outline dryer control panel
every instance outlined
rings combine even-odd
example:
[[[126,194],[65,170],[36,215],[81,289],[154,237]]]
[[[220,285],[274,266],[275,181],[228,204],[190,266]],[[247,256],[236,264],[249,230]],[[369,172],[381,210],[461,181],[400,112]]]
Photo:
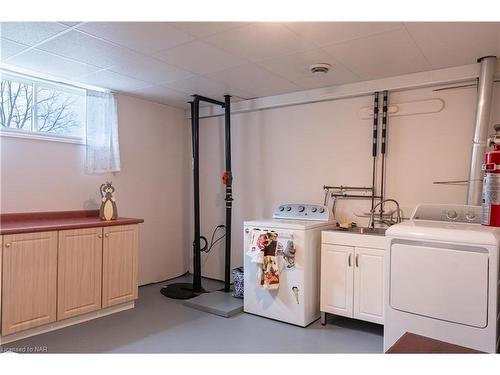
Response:
[[[330,211],[327,206],[322,205],[304,204],[288,203],[290,204],[284,204],[279,206],[274,210],[272,218],[275,219],[308,220],[323,221],[327,222],[330,221]]]
[[[481,224],[482,214],[482,208],[479,206],[463,205],[441,204],[420,204],[415,209],[410,220],[427,220],[447,222],[472,223],[477,224]]]

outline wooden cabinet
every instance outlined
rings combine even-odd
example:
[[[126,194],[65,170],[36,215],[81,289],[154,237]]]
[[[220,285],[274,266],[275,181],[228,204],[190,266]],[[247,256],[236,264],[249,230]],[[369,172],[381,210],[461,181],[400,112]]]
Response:
[[[7,335],[30,328],[56,321],[57,262],[57,232],[40,232],[34,233],[7,235],[3,235],[2,272],[2,335]]]
[[[320,309],[322,313],[329,313],[377,323],[383,324],[383,274],[384,250],[380,249],[322,243],[321,260],[321,288]]]
[[[97,310],[101,308],[101,294],[103,235],[103,228],[90,228],[88,229],[80,229],[59,231],[58,258],[58,278],[57,319],[60,320]]]
[[[353,306],[353,269],[352,265],[354,253],[354,248],[347,246],[324,244],[322,248],[321,261],[321,311],[326,311],[335,314],[347,316],[352,316]]]
[[[138,254],[137,250],[138,246],[138,225],[128,225],[124,226],[104,227],[103,257],[102,294],[102,308],[107,307],[136,299],[138,295]]]
[[[362,320],[383,324],[384,319],[383,314],[383,275],[384,251],[379,249],[363,248],[355,247],[354,270],[354,302],[353,317]]]

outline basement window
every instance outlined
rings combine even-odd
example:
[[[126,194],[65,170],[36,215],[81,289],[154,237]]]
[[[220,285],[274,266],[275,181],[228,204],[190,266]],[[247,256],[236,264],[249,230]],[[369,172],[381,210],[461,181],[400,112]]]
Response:
[[[43,139],[77,143],[85,143],[86,104],[86,90],[70,86],[19,75],[2,74],[0,80],[0,131],[2,135],[18,137]]]

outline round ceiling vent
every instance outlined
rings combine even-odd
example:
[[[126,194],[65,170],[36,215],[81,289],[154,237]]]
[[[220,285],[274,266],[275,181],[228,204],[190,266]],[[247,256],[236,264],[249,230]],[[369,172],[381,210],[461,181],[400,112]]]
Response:
[[[318,63],[310,65],[310,69],[311,73],[316,74],[324,74],[328,73],[332,66],[330,65],[332,64],[324,63]]]

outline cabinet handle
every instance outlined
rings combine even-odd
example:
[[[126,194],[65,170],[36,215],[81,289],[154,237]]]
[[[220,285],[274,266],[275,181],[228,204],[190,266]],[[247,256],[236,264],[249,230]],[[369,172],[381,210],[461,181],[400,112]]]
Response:
[[[106,232],[105,237],[109,237],[109,233],[107,233]]]
[[[348,266],[351,267],[352,265],[351,260],[352,256],[351,252],[348,257]]]
[[[11,245],[11,243],[6,243],[5,246],[7,248],[9,248]]]
[[[355,261],[356,268],[357,267],[359,267],[359,254],[356,254]]]
[[[100,235],[99,233],[98,238],[102,238],[103,237],[101,233]]]

